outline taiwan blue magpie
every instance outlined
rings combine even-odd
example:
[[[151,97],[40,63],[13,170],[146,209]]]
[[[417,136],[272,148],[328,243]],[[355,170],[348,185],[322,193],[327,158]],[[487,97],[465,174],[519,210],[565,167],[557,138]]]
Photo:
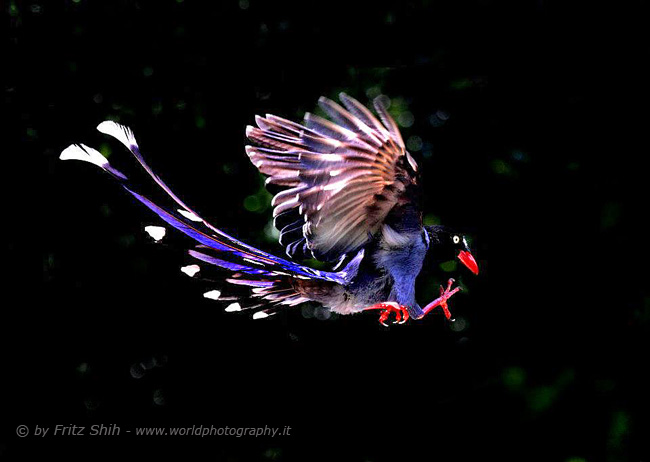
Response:
[[[97,127],[100,132],[112,136],[125,145],[152,179],[166,194],[171,206],[161,206],[142,194],[125,174],[113,167],[101,153],[83,144],[72,144],[60,154],[62,160],[76,159],[92,163],[110,174],[130,195],[143,204],[169,225],[190,237],[195,243],[186,250],[196,262],[181,269],[190,276],[211,270],[219,270],[221,284],[203,294],[206,298],[230,302],[225,311],[251,310],[255,319],[275,314],[282,306],[295,306],[309,301],[318,303],[336,313],[349,314],[375,309],[381,311],[379,321],[385,325],[391,314],[395,314],[395,322],[404,323],[410,318],[419,319],[439,305],[449,320],[448,299],[460,290],[451,278],[440,290],[440,297],[423,307],[416,302],[415,284],[423,266],[456,258],[475,275],[480,271],[465,236],[444,226],[424,226],[419,200],[421,179],[417,163],[407,150],[397,125],[380,98],[374,100],[376,115],[352,97],[340,93],[341,105],[325,97],[320,98],[319,105],[329,119],[307,113],[302,124],[272,115],[255,117],[256,126],[248,126],[245,133],[252,143],[245,150],[253,165],[267,177],[266,182],[281,189],[272,199],[274,223],[280,232],[279,243],[286,248],[286,258],[273,255],[246,244],[209,223],[179,198],[147,164],[131,129],[112,121],[103,122]],[[165,227],[148,225],[145,229],[156,241],[164,237]],[[318,270],[300,262],[312,258],[325,262],[329,270]],[[245,291],[233,296],[227,287]]]

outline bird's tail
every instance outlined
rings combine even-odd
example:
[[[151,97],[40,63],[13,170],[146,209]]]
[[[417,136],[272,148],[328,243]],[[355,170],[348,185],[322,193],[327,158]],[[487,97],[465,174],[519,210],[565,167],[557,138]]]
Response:
[[[282,306],[293,306],[310,300],[307,295],[296,290],[295,279],[321,280],[325,284],[344,284],[345,274],[317,270],[270,254],[239,241],[209,223],[180,199],[147,164],[144,159],[131,129],[112,121],[104,121],[97,128],[100,132],[112,136],[125,145],[148,174],[176,205],[171,208],[163,208],[138,192],[125,174],[113,167],[103,155],[94,149],[82,144],[72,144],[59,155],[61,160],[80,160],[96,165],[112,176],[132,196],[155,213],[165,222],[196,241],[197,245],[186,252],[198,262],[181,268],[183,272],[191,276],[199,272],[208,273],[213,269],[231,273],[228,277],[218,276],[215,281],[218,285],[223,279],[234,286],[247,289],[245,296],[227,296],[223,287],[215,288],[203,294],[207,298],[232,302],[225,310],[230,311],[249,309],[254,311],[254,318],[266,317]],[[165,227],[149,226],[144,229],[156,240],[161,240],[165,233]]]

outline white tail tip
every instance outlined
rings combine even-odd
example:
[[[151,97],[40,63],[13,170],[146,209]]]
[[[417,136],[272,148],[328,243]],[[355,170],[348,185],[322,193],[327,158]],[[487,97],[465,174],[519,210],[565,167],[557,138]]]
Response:
[[[133,146],[137,147],[138,146],[134,135],[131,129],[125,126],[109,120],[101,123],[97,126],[97,130],[105,134],[112,136],[118,140],[123,144],[129,149]]]
[[[181,271],[186,274],[190,277],[192,277],[197,273],[200,271],[200,267],[198,265],[194,264],[193,265],[189,265],[187,266],[181,267]]]
[[[163,227],[157,226],[147,226],[143,229],[157,242],[160,241],[165,235],[167,230]]]
[[[214,300],[218,300],[221,294],[222,293],[218,290],[212,290],[203,294],[204,297],[210,299]]]
[[[226,312],[234,312],[241,311],[242,309],[240,304],[236,302],[227,306],[225,309]]]
[[[103,168],[108,164],[108,160],[100,153],[98,151],[83,144],[73,144],[62,151],[59,157],[60,160],[78,160],[88,162]]]
[[[270,316],[269,314],[263,311],[259,311],[255,313],[254,313],[252,317],[252,319],[262,319],[266,318]]]

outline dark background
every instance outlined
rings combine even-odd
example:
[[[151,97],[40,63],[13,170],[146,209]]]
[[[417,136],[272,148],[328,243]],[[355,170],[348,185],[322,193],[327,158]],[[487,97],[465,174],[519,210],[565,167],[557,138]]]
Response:
[[[156,450],[182,458],[202,450],[216,460],[436,460],[485,458],[570,461],[647,460],[650,297],[647,280],[647,185],[648,4],[542,1],[402,1],[389,4],[338,1],[281,3],[256,0],[135,2],[45,1],[2,1],[3,65],[2,77],[5,238],[6,299],[1,326],[3,375],[1,455],[9,458],[62,453],[94,458],[107,452],[152,455]],[[172,237],[166,246],[154,245],[141,228],[156,221],[149,211],[134,202],[103,173],[88,164],[58,161],[59,152],[74,141],[98,148],[119,168],[134,173],[137,167],[119,143],[94,131],[108,117],[131,126],[153,168],[190,204],[220,227],[265,250],[282,253],[269,232],[270,207],[260,176],[244,155],[244,130],[256,114],[272,113],[299,121],[322,94],[334,98],[342,90],[366,103],[380,92],[391,97],[391,109],[424,172],[426,218],[468,231],[482,271],[479,277],[449,267],[431,268],[417,281],[421,305],[433,298],[437,285],[453,274],[467,290],[451,301],[455,325],[436,313],[423,320],[384,330],[373,313],[337,318],[313,307],[292,309],[264,322],[223,312],[221,306],[200,296],[208,287],[181,274],[183,238]],[[16,438],[16,425],[117,423],[125,429],[148,425],[293,426],[292,436],[282,438],[187,437],[167,438]],[[39,274],[26,255],[39,250],[43,269]]]

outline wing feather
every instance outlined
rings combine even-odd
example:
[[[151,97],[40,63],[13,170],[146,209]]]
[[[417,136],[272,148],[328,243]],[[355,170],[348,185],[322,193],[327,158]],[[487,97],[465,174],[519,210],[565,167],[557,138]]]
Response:
[[[288,255],[293,256],[306,249],[316,258],[328,261],[338,260],[343,254],[352,253],[367,242],[379,229],[384,219],[397,203],[408,199],[405,193],[408,188],[417,185],[415,162],[407,152],[396,124],[380,100],[374,100],[379,118],[354,98],[341,93],[342,106],[324,97],[319,98],[319,105],[331,120],[309,113],[305,115],[303,125],[270,115],[255,117],[257,127],[247,127],[247,137],[256,145],[245,147],[251,162],[267,177],[267,183],[288,187],[273,197],[274,217],[290,213],[292,218],[281,227],[281,244],[286,246]]]

